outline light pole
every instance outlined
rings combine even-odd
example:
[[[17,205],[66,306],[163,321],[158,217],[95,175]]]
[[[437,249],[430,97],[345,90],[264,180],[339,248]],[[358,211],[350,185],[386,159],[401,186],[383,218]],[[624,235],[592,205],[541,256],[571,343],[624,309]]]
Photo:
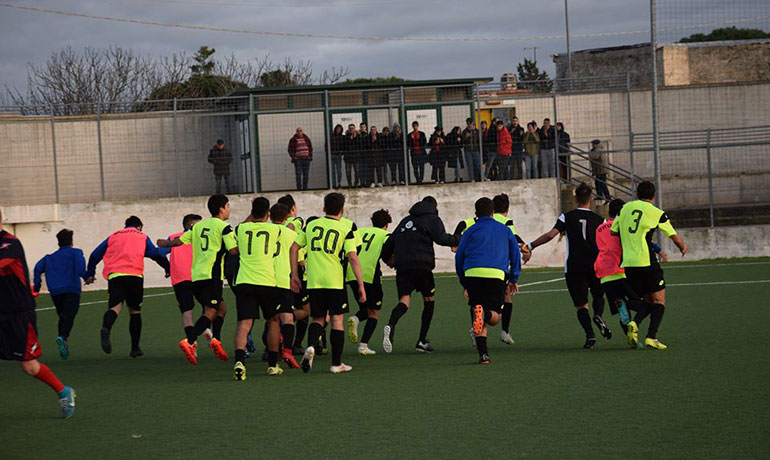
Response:
[[[537,47],[535,46],[533,47],[524,47],[524,51],[532,49],[534,53],[533,56],[534,62],[536,65],[537,61],[537,57],[536,53],[537,51]]]
[[[653,153],[654,171],[656,194],[656,203],[658,207],[662,207],[662,196],[661,183],[660,160],[658,117],[657,109],[658,99],[657,63],[656,42],[656,15],[655,0],[650,0],[650,35],[651,57],[652,61],[651,70],[651,103],[652,121]]]
[[[568,4],[568,0],[564,0],[565,21],[566,25],[566,42],[567,64],[567,78],[570,79],[572,78],[571,71],[572,71],[571,62],[570,39],[569,25]]]

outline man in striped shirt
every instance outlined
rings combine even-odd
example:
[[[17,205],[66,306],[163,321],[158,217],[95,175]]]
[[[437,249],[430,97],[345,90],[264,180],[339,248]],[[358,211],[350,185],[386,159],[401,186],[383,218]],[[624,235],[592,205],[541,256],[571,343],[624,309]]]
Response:
[[[305,134],[302,127],[298,127],[294,136],[290,139],[288,147],[288,152],[295,167],[296,186],[298,190],[307,190],[308,186],[310,163],[312,161],[313,149],[310,138]]]

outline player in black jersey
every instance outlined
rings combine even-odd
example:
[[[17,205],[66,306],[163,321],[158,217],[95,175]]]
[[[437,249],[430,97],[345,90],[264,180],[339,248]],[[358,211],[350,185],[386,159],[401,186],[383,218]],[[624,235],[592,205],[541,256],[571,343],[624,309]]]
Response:
[[[598,253],[596,242],[596,229],[605,221],[601,216],[591,211],[592,191],[591,187],[582,183],[575,191],[577,209],[561,214],[553,228],[526,246],[530,251],[550,241],[559,234],[567,234],[567,257],[565,263],[565,278],[569,293],[577,310],[577,318],[585,332],[586,338],[584,348],[589,349],[594,347],[596,340],[592,326],[588,308],[588,295],[589,289],[593,300],[592,304],[594,312],[593,321],[597,326],[602,336],[610,340],[612,334],[602,317],[604,309],[604,295],[601,284],[595,273],[594,263]]]

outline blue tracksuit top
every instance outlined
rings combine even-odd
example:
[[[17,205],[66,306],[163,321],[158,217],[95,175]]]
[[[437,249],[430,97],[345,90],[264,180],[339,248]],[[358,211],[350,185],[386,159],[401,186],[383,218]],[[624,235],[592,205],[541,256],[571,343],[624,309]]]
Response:
[[[478,219],[474,225],[464,232],[461,239],[455,255],[455,263],[456,271],[461,283],[465,286],[465,273],[468,269],[481,267],[499,269],[508,274],[510,282],[517,282],[521,271],[521,256],[517,240],[509,228],[490,217],[483,217]]]
[[[86,275],[86,263],[82,249],[67,246],[59,248],[56,252],[45,256],[34,266],[34,288],[35,292],[39,292],[41,287],[41,275],[45,274],[47,287],[51,295],[56,295],[68,293],[75,294],[81,294],[81,278],[85,279]]]

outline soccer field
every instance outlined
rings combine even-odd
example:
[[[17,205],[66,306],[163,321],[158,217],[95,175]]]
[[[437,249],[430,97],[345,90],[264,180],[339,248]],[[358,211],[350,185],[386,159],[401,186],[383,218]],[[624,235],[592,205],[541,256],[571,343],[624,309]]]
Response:
[[[176,345],[182,335],[179,313],[169,289],[147,289],[143,312],[143,358],[130,360],[127,311],[113,327],[113,355],[101,353],[98,336],[107,292],[86,293],[70,342],[72,357],[62,362],[54,345],[56,318],[48,295],[38,298],[38,326],[46,361],[65,383],[78,390],[77,412],[71,420],[60,420],[56,396],[47,386],[21,374],[16,363],[0,363],[0,459],[49,459],[342,458],[716,458],[766,458],[770,445],[770,359],[763,325],[770,324],[767,292],[770,287],[770,259],[666,265],[668,308],[658,337],[670,347],[667,351],[629,350],[615,318],[607,319],[616,336],[591,350],[581,349],[584,339],[559,270],[529,271],[521,275],[522,292],[514,298],[513,347],[500,343],[498,326],[490,334],[491,366],[477,366],[477,353],[470,348],[468,311],[455,276],[437,274],[437,307],[429,337],[437,351],[431,355],[414,353],[422,303],[417,300],[398,326],[393,355],[381,352],[382,328],[395,302],[395,282],[386,279],[383,316],[371,344],[377,356],[360,358],[346,338],[344,361],[355,368],[350,374],[330,375],[329,356],[317,357],[311,374],[289,369],[280,378],[268,377],[258,357],[248,360],[248,381],[233,382],[231,364],[218,361],[207,347],[200,348],[198,366],[190,366]],[[235,319],[234,300],[227,289],[230,311],[224,331],[226,349],[231,353]]]

